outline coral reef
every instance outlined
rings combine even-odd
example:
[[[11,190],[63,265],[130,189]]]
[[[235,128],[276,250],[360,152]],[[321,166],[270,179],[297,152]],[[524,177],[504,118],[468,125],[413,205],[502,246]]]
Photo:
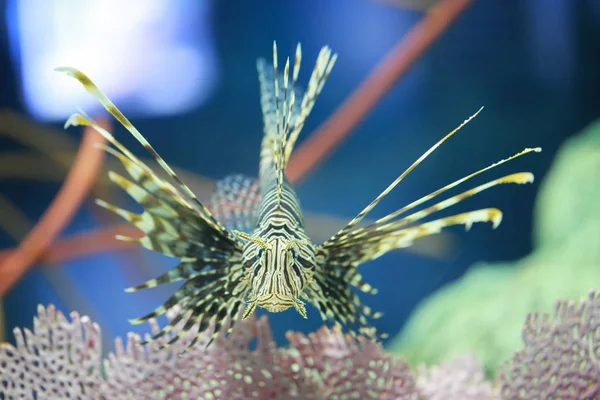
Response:
[[[289,334],[291,347],[278,349],[272,339],[266,317],[238,322],[227,339],[218,338],[208,347],[209,334],[205,334],[197,345],[185,351],[192,337],[188,336],[167,349],[159,348],[169,338],[140,347],[140,336],[131,333],[125,345],[120,339],[116,339],[116,351],[101,361],[101,329],[87,317],[72,313],[70,322],[52,306],[45,308],[40,306],[38,315],[34,320],[34,331],[15,329],[16,348],[6,344],[0,346],[0,392],[9,398],[112,399],[132,398],[139,399],[190,398],[223,399],[320,399],[369,398],[420,399],[413,373],[404,361],[385,355],[380,345],[369,342],[355,343],[344,337],[340,331],[323,329],[312,335]],[[152,332],[159,331],[157,321],[151,321]],[[256,348],[252,351],[248,345],[256,338]],[[171,310],[171,319],[177,311]]]
[[[501,390],[503,398],[510,399],[595,399],[600,398],[600,364],[598,360],[600,353],[600,296],[591,292],[587,300],[577,303],[558,301],[552,319],[546,314],[540,315],[536,313],[528,315],[523,331],[524,349],[517,352],[499,373],[502,384]]]
[[[278,348],[272,339],[266,317],[238,322],[228,338],[218,338],[206,348],[210,335],[206,333],[195,347],[187,349],[191,336],[166,349],[159,348],[168,338],[141,347],[139,335],[130,334],[126,343],[117,338],[115,351],[102,361],[101,328],[87,317],[72,313],[70,322],[52,306],[40,308],[32,331],[15,329],[16,347],[6,344],[0,345],[0,394],[7,398],[70,399],[157,399],[194,398],[217,399],[399,399],[404,400],[489,398],[480,396],[492,393],[491,385],[481,380],[483,373],[472,357],[430,370],[422,369],[415,373],[403,359],[386,355],[380,345],[367,341],[356,343],[336,329],[331,330],[324,328],[313,334],[288,333],[290,347]],[[152,332],[159,332],[157,321],[151,321]],[[169,319],[178,311],[170,310]],[[256,347],[252,350],[250,345],[255,339]]]
[[[467,272],[463,278],[443,288],[427,299],[418,307],[402,332],[388,348],[392,353],[404,355],[410,363],[435,364],[472,350],[491,374],[520,344],[519,329],[528,312],[551,308],[556,298],[576,299],[583,296],[600,282],[600,208],[597,201],[600,196],[600,120],[564,143],[560,149],[550,170],[541,185],[535,208],[534,234],[535,248],[531,254],[513,263],[477,264]]]
[[[169,337],[142,346],[140,335],[130,334],[125,345],[118,337],[115,351],[102,361],[101,328],[88,318],[72,312],[70,322],[52,306],[40,307],[32,331],[15,328],[16,346],[0,343],[0,398],[5,399],[146,399],[301,399],[305,400],[380,399],[403,400],[517,400],[557,398],[579,400],[600,398],[600,295],[593,292],[579,303],[557,300],[554,315],[533,313],[528,315],[522,331],[524,344],[500,370],[495,382],[488,381],[476,357],[467,354],[436,366],[413,369],[402,359],[386,354],[379,344],[361,339],[357,343],[338,329],[321,329],[314,334],[288,333],[289,347],[276,347],[266,317],[238,321],[227,338],[220,336],[208,346],[211,334],[205,331],[195,347],[187,347],[194,335],[190,333],[170,347],[161,349]],[[150,323],[153,334],[159,331],[157,322],[153,319]],[[173,308],[167,316],[171,320],[179,311]],[[179,323],[171,333],[176,334],[181,327]]]

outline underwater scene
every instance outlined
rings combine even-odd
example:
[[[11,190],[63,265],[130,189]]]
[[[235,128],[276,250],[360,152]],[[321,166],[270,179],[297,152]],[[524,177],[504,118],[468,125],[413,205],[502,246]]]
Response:
[[[231,1],[4,0],[0,6],[0,399],[382,399],[401,400],[600,399],[600,64],[600,1],[591,0],[443,0]]]

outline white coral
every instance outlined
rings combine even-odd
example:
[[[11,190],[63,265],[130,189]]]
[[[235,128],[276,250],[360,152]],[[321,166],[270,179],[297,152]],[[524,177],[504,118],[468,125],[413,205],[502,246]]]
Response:
[[[169,335],[142,347],[140,335],[129,334],[127,342],[117,339],[115,352],[102,361],[101,336],[100,328],[86,317],[71,313],[71,323],[51,305],[46,309],[40,305],[33,331],[15,329],[17,345],[0,344],[0,399],[79,399],[83,400],[144,399],[174,399],[193,398],[239,400],[254,399],[291,399],[314,400],[360,398],[365,399],[416,400],[444,398],[443,386],[436,386],[436,396],[426,397],[422,394],[434,394],[425,387],[417,388],[413,372],[403,360],[385,354],[381,345],[362,340],[360,344],[353,341],[338,329],[331,331],[325,328],[307,336],[299,333],[289,333],[290,347],[278,348],[273,340],[266,317],[238,322],[228,338],[220,336],[207,348],[211,332],[204,332],[194,347],[186,348],[193,338],[193,330],[166,350],[159,347],[171,339]],[[153,334],[160,332],[156,321],[150,321]],[[178,311],[172,309],[167,315],[171,321]],[[249,343],[256,338],[255,350],[250,350]],[[173,335],[180,331],[181,324],[173,328]],[[428,376],[438,380],[433,369]]]
[[[39,305],[38,316],[34,318],[33,332],[27,329],[15,329],[16,347],[4,344],[0,345],[0,394],[5,394],[7,399],[33,399],[35,393],[38,399],[89,399],[94,398],[101,376],[100,366],[101,356],[101,334],[99,326],[91,322],[87,316],[81,317],[75,311],[71,315],[71,323],[51,305],[46,309]]]

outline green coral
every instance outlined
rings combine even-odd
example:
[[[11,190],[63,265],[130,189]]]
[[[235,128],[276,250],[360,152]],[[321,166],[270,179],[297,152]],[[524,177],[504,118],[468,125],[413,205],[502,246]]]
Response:
[[[548,175],[542,183],[536,203],[534,232],[535,248],[530,255],[513,263],[477,264],[460,280],[447,286],[424,301],[418,308],[404,330],[388,347],[392,353],[405,355],[411,363],[434,364],[472,350],[489,372],[493,371],[521,345],[521,327],[529,311],[550,309],[557,298],[579,298],[586,295],[590,289],[600,286],[600,169],[600,120],[566,142],[559,151]]]

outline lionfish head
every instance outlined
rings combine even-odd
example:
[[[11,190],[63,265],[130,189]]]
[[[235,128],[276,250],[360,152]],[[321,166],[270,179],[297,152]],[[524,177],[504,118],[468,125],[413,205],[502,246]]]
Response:
[[[293,306],[305,319],[307,317],[304,303],[300,298],[307,283],[311,281],[314,268],[315,251],[313,245],[308,240],[288,239],[278,237],[265,238],[255,237],[236,231],[235,234],[246,241],[243,254],[243,258],[246,271],[250,284],[250,295],[247,301],[247,308],[243,318],[247,318],[254,311],[257,306],[264,308],[270,312],[281,312]]]

